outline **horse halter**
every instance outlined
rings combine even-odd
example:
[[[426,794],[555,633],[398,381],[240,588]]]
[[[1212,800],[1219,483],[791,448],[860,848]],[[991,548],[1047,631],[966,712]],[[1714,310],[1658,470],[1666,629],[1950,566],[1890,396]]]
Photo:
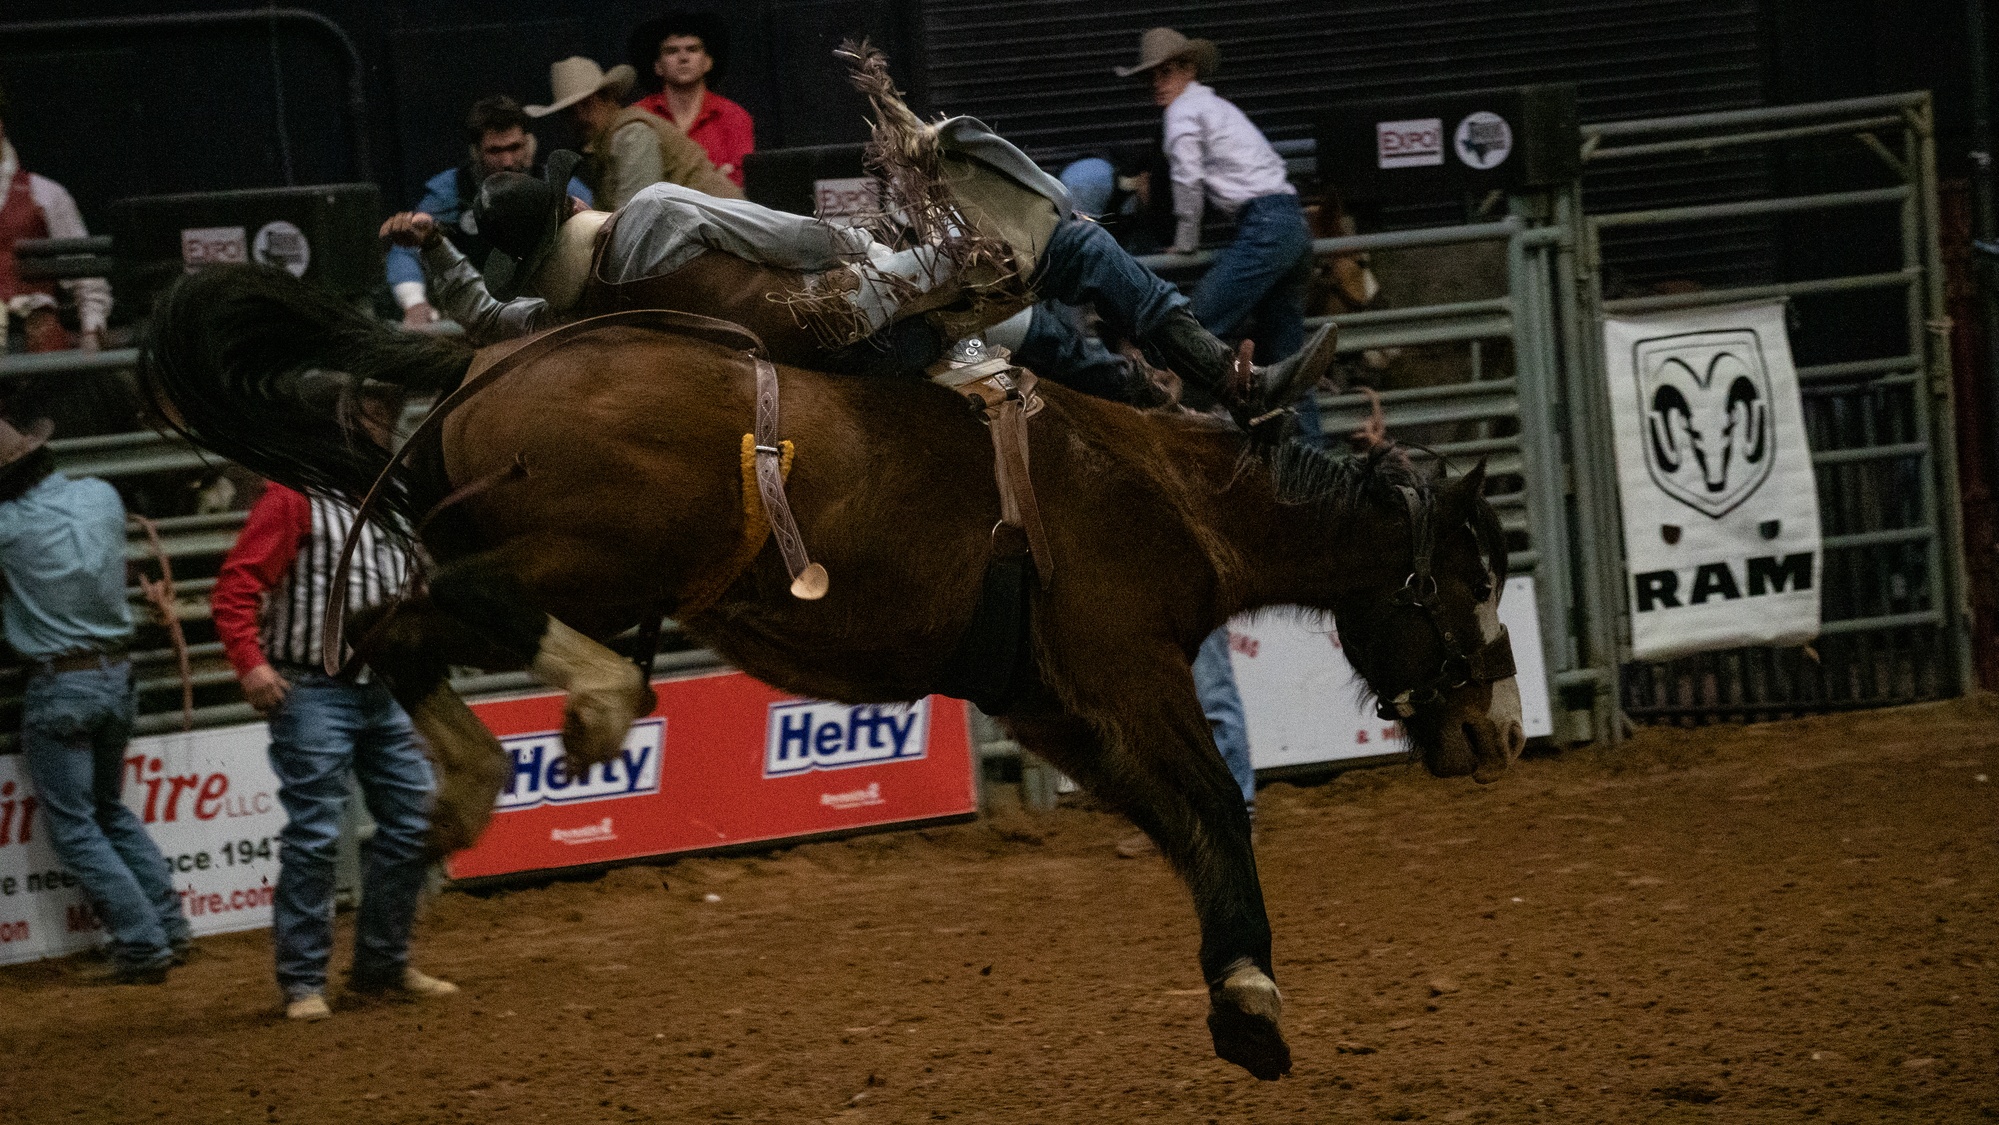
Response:
[[[1508,631],[1502,625],[1495,636],[1466,653],[1464,643],[1440,616],[1440,589],[1431,567],[1435,546],[1434,499],[1408,486],[1397,486],[1409,513],[1413,560],[1411,573],[1393,597],[1394,605],[1420,610],[1440,639],[1445,658],[1436,674],[1427,682],[1380,701],[1377,711],[1379,718],[1390,721],[1410,719],[1422,707],[1440,700],[1445,692],[1474,683],[1493,683],[1513,676],[1516,672]]]

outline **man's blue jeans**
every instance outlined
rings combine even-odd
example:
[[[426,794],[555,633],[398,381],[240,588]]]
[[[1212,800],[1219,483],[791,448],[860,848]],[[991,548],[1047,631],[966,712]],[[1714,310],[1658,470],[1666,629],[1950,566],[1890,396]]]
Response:
[[[154,968],[169,963],[174,948],[190,941],[190,930],[171,881],[168,865],[138,817],[121,801],[126,752],[135,713],[131,666],[123,660],[107,660],[100,668],[34,675],[27,683],[23,707],[22,747],[52,845],[62,863],[77,879],[110,936],[110,952],[116,963],[129,968]]]
[[[1304,345],[1304,300],[1312,269],[1311,236],[1296,194],[1280,193],[1248,200],[1238,211],[1234,238],[1217,255],[1193,293],[1192,313],[1210,331],[1223,338],[1249,337],[1255,341],[1254,361],[1266,365],[1296,354]],[[1308,397],[1299,407],[1300,427],[1311,444],[1319,444],[1320,428],[1316,402]]]
[[[293,688],[269,721],[270,757],[289,822],[280,834],[280,872],[274,900],[274,933],[277,979],[288,1001],[325,990],[333,942],[335,859],[350,767],[377,828],[366,850],[352,977],[358,989],[397,985],[406,965],[414,916],[427,871],[425,840],[433,784],[430,767],[408,718],[381,684],[346,684],[316,671],[293,668],[284,671]]]
[[[1255,806],[1255,779],[1251,763],[1244,707],[1234,677],[1229,652],[1228,631],[1226,624],[1209,635],[1201,646],[1192,667],[1198,698],[1211,726],[1218,750],[1241,791],[1246,806],[1253,814]]]

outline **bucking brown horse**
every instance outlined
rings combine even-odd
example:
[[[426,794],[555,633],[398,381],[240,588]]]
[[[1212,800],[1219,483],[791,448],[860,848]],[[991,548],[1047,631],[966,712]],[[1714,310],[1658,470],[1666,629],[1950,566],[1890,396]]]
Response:
[[[568,751],[587,762],[614,754],[646,690],[636,669],[602,643],[663,611],[738,667],[787,692],[856,704],[917,699],[949,682],[988,590],[1000,506],[989,436],[958,394],[919,379],[841,377],[779,367],[782,437],[795,445],[788,489],[804,541],[832,578],[823,600],[799,601],[774,544],[744,563],[743,439],[754,415],[754,371],[741,341],[615,322],[571,328],[565,341],[474,394],[393,473],[384,520],[419,539],[432,567],[422,592],[348,629],[424,735],[441,770],[434,839],[446,849],[475,840],[509,771],[503,750],[449,687],[447,668],[525,669],[568,693]],[[1204,636],[1242,610],[1287,606],[1334,617],[1347,655],[1388,714],[1400,716],[1432,773],[1492,780],[1520,752],[1520,704],[1496,611],[1506,563],[1497,520],[1481,495],[1483,468],[1444,482],[1423,479],[1393,457],[1338,460],[1294,444],[1260,444],[1215,419],[1141,411],[1041,384],[1046,407],[1031,423],[1031,470],[1056,568],[1047,586],[1025,584],[1024,674],[1011,688],[1004,721],[1014,736],[1144,829],[1193,890],[1216,1053],[1269,1080],[1290,1069],[1248,819],[1197,701],[1189,663]],[[478,368],[461,343],[390,331],[274,269],[221,266],[186,277],[161,301],[141,363],[143,379],[163,411],[200,443],[292,487],[359,499],[390,459],[366,418],[405,393],[445,393]]]

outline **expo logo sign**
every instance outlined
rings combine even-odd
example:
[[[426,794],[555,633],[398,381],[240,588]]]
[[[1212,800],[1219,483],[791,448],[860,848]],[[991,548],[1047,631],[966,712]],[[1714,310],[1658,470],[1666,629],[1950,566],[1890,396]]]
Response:
[[[929,702],[927,698],[913,703],[852,706],[815,701],[773,704],[769,705],[764,776],[768,778],[794,775],[822,769],[834,769],[922,759],[926,755]]]
[[[836,226],[851,226],[881,211],[880,184],[874,177],[818,179],[814,184],[814,213],[817,218]]]
[[[1444,163],[1443,124],[1441,118],[1432,118],[1377,122],[1377,144],[1378,166],[1383,169],[1440,165]]]
[[[508,787],[499,796],[495,811],[514,811],[552,804],[570,804],[658,793],[660,786],[660,761],[663,750],[665,719],[654,718],[637,721],[628,732],[618,759],[574,771],[567,758],[559,732],[544,732],[501,739],[513,763]]]

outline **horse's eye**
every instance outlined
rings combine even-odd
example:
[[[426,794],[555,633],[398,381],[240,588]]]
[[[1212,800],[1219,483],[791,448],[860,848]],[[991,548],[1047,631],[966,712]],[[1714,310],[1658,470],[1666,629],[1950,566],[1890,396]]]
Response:
[[[1489,581],[1482,579],[1473,585],[1473,593],[1476,600],[1481,603],[1489,600],[1493,591],[1493,584]]]

